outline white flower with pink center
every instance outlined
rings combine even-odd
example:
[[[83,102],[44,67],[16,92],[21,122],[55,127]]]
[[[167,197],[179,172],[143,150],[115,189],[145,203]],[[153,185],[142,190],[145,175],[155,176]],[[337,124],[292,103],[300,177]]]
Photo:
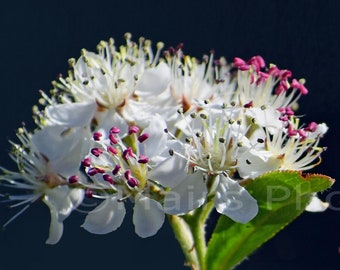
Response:
[[[154,235],[162,226],[164,219],[164,212],[159,200],[163,187],[156,182],[149,179],[149,174],[156,165],[165,158],[165,153],[168,153],[167,146],[167,136],[164,132],[165,127],[165,122],[159,117],[155,117],[149,120],[149,125],[143,130],[136,126],[130,126],[126,135],[117,127],[112,127],[108,133],[107,137],[101,133],[95,132],[93,138],[93,146],[90,152],[90,155],[85,158],[82,163],[85,167],[86,171],[93,183],[87,186],[96,188],[92,196],[105,200],[96,208],[88,214],[82,226],[91,233],[102,234],[108,233],[117,229],[123,221],[125,214],[125,201],[130,199],[134,204],[134,210],[133,219],[136,233],[142,237],[148,237]]]

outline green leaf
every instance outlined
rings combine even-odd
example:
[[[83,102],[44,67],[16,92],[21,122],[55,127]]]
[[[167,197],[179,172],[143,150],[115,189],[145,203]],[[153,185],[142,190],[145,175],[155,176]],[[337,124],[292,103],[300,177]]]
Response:
[[[246,187],[250,194],[258,201],[259,209],[258,215],[252,220],[245,224],[237,223],[225,216],[220,217],[208,246],[207,257],[207,269],[212,270],[226,270],[231,269],[238,264],[302,213],[310,201],[313,193],[328,189],[334,182],[334,180],[324,175],[311,174],[305,175],[295,171],[278,171],[265,174],[250,182]]]

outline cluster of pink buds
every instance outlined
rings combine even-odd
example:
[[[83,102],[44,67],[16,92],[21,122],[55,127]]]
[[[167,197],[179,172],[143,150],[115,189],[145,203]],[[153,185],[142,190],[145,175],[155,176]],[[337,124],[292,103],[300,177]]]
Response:
[[[270,67],[266,69],[265,68],[266,65],[264,59],[260,56],[253,56],[247,61],[237,57],[234,58],[233,65],[235,67],[241,71],[252,71],[251,78],[251,83],[256,83],[256,86],[266,82],[270,76],[271,77],[275,78],[277,86],[274,91],[276,95],[280,95],[282,93],[286,91],[291,87],[295,90],[299,90],[302,95],[308,94],[308,91],[304,85],[304,80],[298,81],[294,78],[290,84],[288,80],[292,77],[292,72],[289,70],[284,69],[284,70],[279,69],[276,65],[270,65]]]

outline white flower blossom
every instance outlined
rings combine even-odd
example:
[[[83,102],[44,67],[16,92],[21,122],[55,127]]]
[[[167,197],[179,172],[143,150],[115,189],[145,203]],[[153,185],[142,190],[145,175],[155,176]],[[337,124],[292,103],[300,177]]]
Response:
[[[184,214],[199,207],[204,204],[208,195],[215,192],[215,206],[217,211],[228,216],[238,222],[244,223],[250,220],[257,214],[258,208],[256,201],[238,182],[230,177],[235,171],[237,167],[237,158],[239,154],[244,151],[244,146],[245,134],[241,127],[242,120],[225,119],[223,114],[215,115],[208,112],[202,112],[198,115],[192,114],[193,120],[188,127],[191,131],[191,136],[186,137],[181,150],[177,151],[172,149],[170,152],[172,156],[170,157],[153,170],[151,177],[157,180],[164,185],[169,185],[171,180],[176,182],[172,184],[172,190],[166,194],[164,200],[164,208],[167,213],[172,214]],[[168,176],[164,176],[164,168],[170,165],[171,171],[168,172]],[[196,126],[203,127],[198,129],[194,128],[196,122],[200,123]],[[234,203],[238,205],[236,209]]]
[[[63,231],[63,222],[70,214],[83,200],[84,192],[82,189],[69,187],[68,178],[78,174],[78,165],[81,159],[81,142],[82,138],[77,132],[67,133],[64,128],[59,126],[49,126],[41,130],[37,131],[33,134],[28,133],[23,127],[18,131],[18,137],[23,145],[13,144],[13,152],[11,155],[12,159],[17,163],[19,171],[17,172],[10,171],[3,168],[4,175],[0,176],[1,181],[7,182],[9,188],[20,190],[28,190],[29,194],[8,195],[8,201],[20,201],[10,207],[28,204],[23,210],[41,197],[50,210],[51,218],[49,237],[45,243],[52,244],[57,243],[61,238]],[[14,218],[11,218],[5,225],[9,224]]]
[[[106,138],[97,131],[94,135],[94,144],[91,150],[91,154],[83,160],[83,164],[86,168],[87,173],[91,178],[95,187],[99,190],[98,198],[105,199],[101,204],[88,214],[82,227],[92,233],[103,234],[111,232],[117,229],[121,224],[125,215],[124,201],[130,198],[134,205],[133,222],[135,226],[135,230],[138,235],[142,237],[148,237],[154,235],[162,226],[164,219],[164,213],[162,205],[156,199],[162,187],[156,183],[149,181],[149,171],[161,161],[165,158],[163,154],[168,152],[166,147],[167,143],[167,137],[164,131],[165,123],[161,118],[156,116],[149,120],[149,124],[141,133],[139,127],[135,126],[130,126],[126,135],[120,135],[121,131],[118,127],[112,127]],[[130,141],[131,146],[127,146],[123,141]]]

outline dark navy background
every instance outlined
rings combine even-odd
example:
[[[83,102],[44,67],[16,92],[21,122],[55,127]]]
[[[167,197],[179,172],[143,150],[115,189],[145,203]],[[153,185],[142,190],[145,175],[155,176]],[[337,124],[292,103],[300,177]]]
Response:
[[[8,1],[0,6],[0,78],[1,108],[0,165],[14,168],[7,155],[9,148],[8,139],[15,139],[15,129],[24,121],[32,128],[31,108],[39,98],[38,89],[49,91],[51,83],[60,73],[66,74],[68,67],[67,60],[71,57],[78,58],[81,47],[93,51],[99,41],[113,36],[118,44],[122,44],[124,32],[131,31],[136,41],[141,35],[155,42],[162,41],[168,46],[174,46],[183,41],[185,53],[199,58],[214,48],[217,56],[223,55],[231,61],[235,55],[246,59],[259,53],[268,62],[276,63],[279,67],[291,69],[296,78],[305,77],[310,94],[300,100],[300,113],[305,115],[303,122],[327,122],[330,129],[320,144],[329,148],[323,155],[324,163],[314,170],[339,179],[339,133],[340,50],[340,1],[335,0],[283,1],[166,1],[162,0],[146,1],[85,1]],[[91,269],[103,268],[112,269],[183,269],[183,257],[168,225],[164,225],[157,235],[148,239],[141,239],[134,235],[131,215],[127,215],[122,227],[116,232],[103,236],[93,235],[78,227],[85,216],[77,212],[65,221],[64,236],[58,245],[50,246],[44,244],[48,234],[49,212],[45,205],[39,204],[31,208],[0,234],[0,269],[48,269],[52,270],[64,268]],[[237,270],[273,269],[283,270],[312,269],[340,269],[340,183],[335,183],[333,190],[322,195],[331,200],[332,209],[322,213],[305,213],[274,238],[257,251]],[[0,223],[4,223],[15,211],[0,206]]]

